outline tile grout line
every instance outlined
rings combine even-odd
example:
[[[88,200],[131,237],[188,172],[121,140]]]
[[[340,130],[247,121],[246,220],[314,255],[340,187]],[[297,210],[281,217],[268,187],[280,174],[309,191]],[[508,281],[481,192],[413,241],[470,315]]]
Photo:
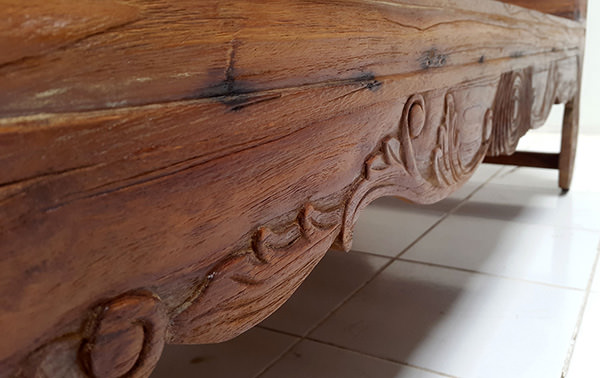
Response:
[[[258,378],[269,370],[273,366],[277,363],[277,361],[287,354],[301,342],[306,339],[310,340],[309,335],[324,323],[339,309],[343,306],[360,291],[370,283],[392,264],[395,262],[395,258],[388,257],[388,261],[367,280],[348,295],[319,321],[305,332],[301,338],[294,343],[282,353],[278,359],[269,364],[258,373],[254,378]],[[403,250],[396,257],[403,253],[414,245],[419,240],[447,217],[450,213],[447,213],[426,230],[423,234],[418,237],[417,240],[410,244]],[[354,351],[360,353],[360,352]]]
[[[265,373],[277,363],[281,358],[287,354],[292,350],[305,339],[308,339],[309,335],[320,326],[330,318],[333,314],[336,311],[344,305],[361,290],[367,285],[384,270],[394,262],[394,259],[388,257],[388,261],[368,279],[362,284],[345,297],[343,300],[330,311],[320,320],[317,322],[305,332],[303,334],[299,340],[298,340],[289,347],[280,355],[278,359],[269,364],[260,371],[254,378],[258,378]]]
[[[394,257],[388,257],[389,261],[386,263],[361,285],[344,298],[341,302],[330,311],[319,321],[305,332],[302,337],[297,340],[287,348],[277,357],[257,373],[253,378],[259,378],[275,365],[282,358],[290,352],[305,339],[312,340],[307,337],[324,323],[338,310],[348,302],[353,297],[377,277],[400,257],[448,217],[463,205],[467,201],[472,198],[472,196],[503,171],[505,167],[501,167],[493,174],[476,188],[453,208],[451,209],[426,230],[417,238]],[[360,354],[362,352],[354,351]]]
[[[286,348],[285,348],[278,354],[260,370],[252,378],[258,378],[273,366],[292,350],[305,338],[303,337],[299,337],[296,335],[290,334],[288,333],[270,329],[263,327],[259,327],[269,331],[279,333],[288,336],[296,338],[296,340],[292,343]]]
[[[561,374],[561,378],[566,378],[567,376],[576,343],[588,303],[593,283],[596,273],[597,268],[600,258],[600,245],[599,245],[597,254],[595,260],[593,264],[592,269],[585,292],[584,299],[579,312],[575,328],[574,328],[569,347],[566,355]]]
[[[415,365],[390,358],[380,356],[369,353],[358,351],[333,343],[334,342],[323,341],[307,336],[298,335],[293,333],[259,325],[257,327],[268,331],[281,334],[295,338],[303,338],[294,344],[295,345],[302,341],[308,341],[332,347],[349,352],[379,360],[389,362],[397,365],[401,365],[428,372],[445,377],[456,378],[455,376],[445,373]],[[278,360],[290,351],[287,349],[274,359]],[[259,374],[265,373],[267,369],[263,370]]]
[[[405,248],[395,256],[394,255],[393,260],[397,260],[411,248],[426,236],[436,227],[447,218],[455,213],[459,209],[469,200],[480,190],[487,184],[502,172],[505,169],[502,167],[496,172],[492,175],[486,180],[478,186],[468,195],[463,199],[454,207],[447,212],[437,221]]]
[[[585,292],[586,288],[579,288],[553,284],[545,282],[537,281],[521,278],[506,276],[498,274],[470,269],[441,264],[434,263],[423,261],[421,261],[400,257],[395,260],[411,263],[445,269],[452,270],[481,275],[491,277],[509,280],[519,282],[545,286],[553,288],[575,291],[580,292]]]
[[[600,228],[591,228],[583,226],[575,225],[563,225],[551,223],[543,223],[532,221],[522,220],[493,219],[501,222],[514,223],[523,225],[544,227],[551,228],[558,228],[570,231],[578,231],[590,233],[596,233],[600,232]],[[465,217],[469,217],[473,218],[479,216],[464,214],[458,216]],[[456,206],[460,206],[460,204]]]
[[[558,225],[550,223],[541,223],[524,220],[505,220],[499,219],[502,221],[527,225],[535,225],[547,227],[559,227],[564,229],[582,231],[596,233],[600,232],[600,228],[589,228],[584,226],[572,225]],[[513,173],[523,167],[515,166],[514,167],[506,169],[504,173],[500,174],[501,171],[494,173],[492,177],[484,182],[487,184],[493,178],[503,178]],[[495,183],[495,185],[501,185],[510,187],[515,186],[522,188],[532,188],[527,186],[513,184],[509,184]],[[462,205],[462,201],[452,210],[452,211],[456,210],[460,206]],[[475,191],[470,194],[469,197],[481,188],[478,187]],[[571,189],[568,193],[577,192],[579,191]],[[562,197],[566,194],[559,194],[559,197]],[[591,194],[595,194],[597,192],[588,192]],[[461,215],[464,216],[471,216],[469,215]],[[504,170],[504,166],[501,170]],[[531,168],[530,166],[525,168]],[[540,169],[539,167],[534,169]]]
[[[305,338],[306,336],[307,335],[301,334],[297,334],[293,332],[277,329],[259,324],[254,327],[281,334],[295,338]]]
[[[450,378],[458,378],[458,377],[442,372],[412,364],[400,361],[390,358],[380,356],[355,350],[336,344],[332,342],[325,341],[321,341],[310,337],[306,337],[305,340],[333,347],[342,350],[353,353],[372,358],[379,360],[389,362],[398,365],[410,367],[419,370]]]

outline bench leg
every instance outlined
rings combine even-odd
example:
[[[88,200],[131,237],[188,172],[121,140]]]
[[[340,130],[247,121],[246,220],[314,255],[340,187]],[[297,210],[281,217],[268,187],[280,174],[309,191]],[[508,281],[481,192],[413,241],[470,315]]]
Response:
[[[579,95],[579,90],[575,97],[565,105],[563,120],[561,146],[559,161],[559,187],[564,191],[568,191],[570,188],[573,175],[579,125],[580,94]]]

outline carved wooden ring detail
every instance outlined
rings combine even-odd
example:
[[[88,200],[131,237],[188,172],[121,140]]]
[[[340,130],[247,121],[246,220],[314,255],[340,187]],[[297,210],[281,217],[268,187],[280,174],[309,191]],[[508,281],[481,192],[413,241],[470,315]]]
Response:
[[[417,94],[410,97],[404,107],[402,116],[401,125],[407,125],[410,132],[410,137],[414,139],[420,135],[425,125],[426,116],[425,109],[425,102],[423,96],[419,94]]]
[[[166,327],[168,322],[166,314],[157,297],[147,292],[127,294],[97,307],[84,327],[84,338],[79,351],[79,358],[87,374],[92,377],[112,378],[123,377],[141,377],[149,375],[159,359],[165,342]]]

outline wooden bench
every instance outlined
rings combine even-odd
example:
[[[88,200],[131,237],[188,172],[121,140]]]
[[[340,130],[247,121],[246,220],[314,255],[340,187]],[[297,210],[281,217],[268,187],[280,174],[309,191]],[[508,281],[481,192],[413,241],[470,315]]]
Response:
[[[350,250],[353,227],[362,209],[379,196],[395,196],[418,203],[432,203],[447,196],[465,183],[483,160],[560,168],[560,187],[569,189],[574,159],[585,30],[585,2],[578,0],[549,1],[511,0],[518,6],[487,0],[363,0],[331,1],[299,0],[0,0],[0,295],[0,377],[148,377],[166,343],[210,343],[228,340],[255,325],[283,304],[332,245]],[[561,154],[550,155],[514,153],[520,136],[543,124],[554,103],[566,103]]]

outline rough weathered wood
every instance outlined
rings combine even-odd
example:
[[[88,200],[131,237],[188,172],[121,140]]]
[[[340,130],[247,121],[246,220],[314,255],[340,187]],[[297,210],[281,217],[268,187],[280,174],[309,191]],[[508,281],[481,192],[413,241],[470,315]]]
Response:
[[[428,68],[453,67],[511,57],[544,57],[545,53],[572,48],[582,40],[583,29],[572,28],[567,19],[544,17],[537,12],[519,11],[515,7],[492,1],[458,1],[450,5],[444,0],[430,0],[426,2],[350,1],[321,2],[308,0],[202,1],[133,0],[125,11],[115,6],[115,23],[124,25],[97,32],[105,26],[100,22],[90,22],[89,32],[78,39],[71,38],[71,22],[55,22],[54,18],[40,18],[38,29],[53,29],[53,45],[60,43],[61,47],[44,53],[46,47],[34,45],[26,52],[30,58],[6,61],[0,68],[0,113],[14,116],[28,114],[115,108],[179,100],[231,96],[279,88],[303,86],[337,80],[354,80],[367,77],[406,74]],[[21,5],[8,8],[6,16],[18,20],[21,13],[29,13],[28,2],[10,1]],[[23,30],[27,27],[12,22],[9,29],[0,29],[0,40],[15,38],[14,30]],[[79,0],[60,0],[60,7],[81,8]]]
[[[569,18],[575,20],[585,20],[587,12],[587,0],[501,0],[501,1],[512,4],[546,13],[557,15],[557,16]]]
[[[3,37],[16,36],[11,27],[28,34],[27,15],[49,14],[56,21],[72,2],[55,0],[45,5],[10,2],[11,28],[0,27],[0,45],[11,49],[10,59],[0,66],[0,329],[6,342],[0,344],[0,376],[146,376],[158,358],[163,342],[196,343],[224,341],[255,325],[285,301],[333,243],[350,249],[352,229],[362,208],[379,196],[392,195],[427,204],[442,199],[463,184],[488,152],[510,153],[525,130],[541,125],[553,103],[571,101],[577,92],[584,28],[578,23],[489,1],[331,1],[132,1],[114,4],[115,16],[108,21],[104,7],[88,19],[76,16],[72,22],[50,22],[45,26],[57,28],[18,46]]]
[[[138,8],[117,1],[63,0],[46,1],[42,0],[29,0],[25,2],[18,0],[2,0],[2,17],[0,17],[0,66],[11,62],[21,64],[25,59],[38,57],[48,54],[55,50],[74,44],[91,37],[105,33],[111,30],[135,21],[139,17]]]

